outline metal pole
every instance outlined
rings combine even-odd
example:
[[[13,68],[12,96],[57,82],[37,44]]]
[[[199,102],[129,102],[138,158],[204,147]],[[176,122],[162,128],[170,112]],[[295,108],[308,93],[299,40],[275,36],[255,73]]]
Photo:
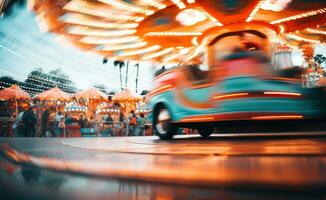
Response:
[[[139,63],[137,63],[136,66],[137,66],[136,79],[136,93],[138,93],[138,83],[139,69]]]
[[[126,64],[126,74],[125,85],[125,89],[127,89],[128,79],[128,73],[129,61],[127,61]]]

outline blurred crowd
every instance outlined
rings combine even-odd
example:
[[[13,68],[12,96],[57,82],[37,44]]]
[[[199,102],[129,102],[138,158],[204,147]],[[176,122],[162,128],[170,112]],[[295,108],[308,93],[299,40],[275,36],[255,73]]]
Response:
[[[114,120],[110,114],[103,115],[95,119],[93,118],[88,118],[85,114],[81,114],[78,118],[70,116],[69,113],[64,113],[60,111],[56,112],[52,110],[46,109],[38,115],[36,110],[37,108],[31,105],[26,105],[18,109],[18,114],[12,126],[13,136],[24,137],[70,137],[73,135],[74,137],[83,136],[141,136],[145,135],[145,126],[146,122],[144,114],[131,111],[129,115],[125,117],[121,112],[118,120]]]

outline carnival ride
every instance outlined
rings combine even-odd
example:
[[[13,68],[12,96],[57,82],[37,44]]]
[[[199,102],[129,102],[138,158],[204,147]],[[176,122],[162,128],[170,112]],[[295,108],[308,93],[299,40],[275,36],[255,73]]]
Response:
[[[29,6],[37,15],[36,19],[42,31],[49,31],[57,33],[61,37],[82,49],[94,51],[108,58],[118,60],[149,60],[164,63],[170,63],[188,62],[201,53],[207,54],[206,48],[209,38],[221,31],[228,31],[229,27],[237,28],[238,25],[244,25],[268,27],[273,35],[269,40],[285,43],[292,48],[298,47],[303,42],[316,44],[325,42],[326,2],[318,0],[307,1],[301,0],[283,1],[261,0],[239,0],[229,1],[219,0],[215,1],[201,0],[134,0],[130,1],[116,0],[74,0],[70,1],[64,0],[54,1],[46,0],[29,1]]]
[[[299,82],[280,77],[274,78],[275,74],[267,72],[265,57],[271,58],[275,50],[285,48],[300,48],[303,52],[307,63],[311,63],[311,56],[306,56],[308,50],[312,48],[312,44],[320,44],[325,42],[326,2],[315,0],[307,2],[303,0],[283,1],[261,0],[236,0],[232,1],[184,0],[159,1],[151,0],[124,1],[120,0],[101,0],[95,1],[87,0],[59,1],[55,3],[48,0],[43,1],[35,0],[30,6],[36,13],[40,28],[45,31],[51,31],[68,40],[80,48],[97,52],[107,58],[118,60],[133,60],[144,61],[149,60],[153,62],[182,64],[205,64],[208,68],[207,72],[193,71],[193,80],[189,80],[189,71],[192,67],[180,67],[155,78],[152,90],[150,104],[154,131],[163,139],[170,139],[175,134],[177,125],[193,125],[203,121],[205,126],[202,130],[199,126],[200,135],[207,136],[213,132],[213,126],[208,122],[242,120],[287,120],[313,118],[322,118],[325,106],[315,99],[324,95],[323,91],[315,93],[302,89]],[[264,56],[255,53],[249,53],[246,51],[260,51]],[[225,117],[216,116],[221,114]]]

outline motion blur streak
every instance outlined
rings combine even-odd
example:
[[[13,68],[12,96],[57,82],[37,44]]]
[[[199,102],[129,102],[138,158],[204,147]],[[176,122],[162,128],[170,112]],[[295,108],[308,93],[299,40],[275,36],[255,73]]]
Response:
[[[301,94],[300,93],[296,93],[282,92],[264,92],[264,94],[271,95],[281,95],[296,96],[301,96]]]
[[[303,119],[303,116],[299,115],[282,115],[278,116],[264,116],[252,117],[252,119],[257,120],[271,120],[286,119]]]
[[[170,85],[165,85],[160,87],[156,89],[151,92],[151,95],[156,95],[156,94],[164,92],[169,89],[172,88],[172,85],[168,84]]]
[[[185,122],[190,121],[203,121],[210,120],[214,120],[214,117],[198,117],[194,118],[182,119],[181,121]]]
[[[240,97],[249,95],[249,93],[237,93],[233,94],[229,94],[225,95],[215,96],[214,99],[223,99],[235,97]]]

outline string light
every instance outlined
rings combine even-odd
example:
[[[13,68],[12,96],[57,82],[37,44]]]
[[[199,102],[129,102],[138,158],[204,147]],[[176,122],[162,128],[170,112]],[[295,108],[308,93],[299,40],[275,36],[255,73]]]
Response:
[[[66,10],[67,10],[84,14],[90,15],[107,18],[109,19],[122,20],[129,20],[139,22],[143,20],[145,18],[143,17],[127,15],[121,15],[121,12],[115,10],[101,9],[96,5],[92,5],[89,3],[82,1],[71,1],[62,8]]]
[[[100,30],[92,29],[85,27],[75,26],[73,27],[69,27],[68,31],[67,31],[69,34],[80,35],[100,36],[120,36],[133,34],[137,31],[135,29],[123,30],[116,30],[112,31]]]
[[[113,51],[120,50],[129,49],[142,47],[146,45],[148,43],[146,42],[138,42],[140,43],[126,44],[128,45],[112,46],[107,46],[103,47],[104,48],[100,50],[107,51]]]
[[[20,86],[21,88],[26,89],[38,91],[42,91],[44,90],[40,89],[24,86]],[[1,84],[5,84],[6,85],[11,86],[12,84],[0,81]]]
[[[195,0],[187,0],[188,3],[191,4],[195,3]]]
[[[203,52],[203,51],[205,47],[205,45],[203,45],[207,42],[205,40],[201,45],[197,46],[190,56],[186,59],[186,61],[190,61],[191,60],[197,56],[202,52]]]
[[[32,87],[29,87],[33,89],[36,87],[41,87],[45,89],[48,89],[53,87],[54,86],[53,85],[57,85],[66,90],[73,91],[75,91],[75,88],[70,86],[71,87],[66,87],[59,83],[55,83],[50,86],[46,86],[32,83],[28,82],[21,82],[17,80],[14,80],[17,82],[21,84],[22,85],[26,85],[23,87],[27,87],[26,84]],[[39,80],[31,78],[30,77],[29,75],[28,79],[31,80],[35,81],[36,82],[41,82],[39,83],[44,84],[44,81]]]
[[[160,10],[166,8],[166,5],[154,0],[141,0],[141,1],[154,7]]]
[[[144,35],[146,36],[199,36],[203,34],[202,32],[149,32]]]
[[[119,55],[120,56],[131,56],[140,54],[147,53],[153,51],[155,51],[161,48],[161,46],[157,45],[153,45],[155,46],[152,46],[145,48],[137,50],[124,53]]]
[[[42,91],[53,88],[53,86],[47,86],[35,84],[28,82],[21,82],[17,80],[14,80],[19,83],[21,84],[19,85],[24,85],[21,87],[25,87],[30,89],[34,89],[40,91]],[[74,90],[70,90],[74,88],[67,88],[60,86],[60,88],[63,88],[65,90],[72,92],[72,91],[75,92]],[[2,82],[4,84],[5,84],[12,85],[9,83]],[[44,89],[38,89],[34,87],[40,87]],[[30,87],[26,86],[26,84],[30,86],[32,87]],[[1,83],[1,81],[0,82]]]
[[[151,15],[155,13],[155,11],[146,9],[143,9],[139,7],[133,6],[118,0],[97,0],[103,3],[108,4],[112,6],[117,7],[117,8],[129,11],[137,13],[141,13],[147,15]]]
[[[306,31],[311,33],[318,34],[326,35],[326,31],[324,31],[316,29],[307,28]]]
[[[193,45],[197,46],[199,44],[198,41],[198,37],[196,36],[197,37],[193,37],[192,40],[191,40]]]
[[[21,82],[17,80],[13,79],[17,82],[24,85],[30,85],[33,90],[36,87],[42,87],[47,89],[51,87],[42,86],[42,85],[35,84],[28,82]],[[76,89],[72,87],[67,88],[69,87],[65,87],[58,83],[59,84],[55,84],[53,85],[57,85],[66,90],[67,90]],[[30,79],[36,82],[40,82],[40,83],[44,84],[44,81],[42,81],[34,79],[28,78],[29,79]],[[5,70],[0,69],[3,71]],[[24,86],[26,87],[28,86]]]
[[[110,38],[108,39],[101,37],[85,36],[87,37],[84,37],[80,40],[78,41],[88,44],[118,44],[132,42],[134,42],[140,39],[139,38],[138,36],[130,36],[118,38]]]
[[[0,43],[0,48],[1,48],[17,56],[27,60],[30,62],[33,62],[37,64],[37,65],[41,65],[39,66],[34,66],[34,68],[42,68],[40,67],[42,64],[40,63],[35,62],[37,61],[31,60],[30,60],[26,57],[18,53],[17,52],[10,49],[1,44]],[[65,77],[52,74],[47,74],[53,77],[70,81],[70,80]],[[46,80],[45,78],[44,80]]]
[[[38,82],[42,83],[47,82],[47,84],[57,85],[61,87],[62,88],[69,89],[74,88],[74,86],[67,84],[62,83],[51,80],[37,76],[33,75],[29,75],[28,78],[28,79]]]
[[[147,60],[161,56],[170,52],[174,50],[174,49],[172,46],[171,48],[167,48],[152,54],[144,56],[143,59],[146,60]]]
[[[285,31],[285,27],[283,25],[279,25],[280,31],[280,33],[284,33]]]
[[[188,53],[189,53],[192,48],[193,47],[188,47],[190,48],[184,48],[179,51],[179,55],[184,55]]]
[[[21,88],[25,90],[30,93],[36,93],[34,94],[45,91],[44,89],[39,89],[38,88],[25,86],[24,84],[26,84],[39,87],[42,85],[37,85],[29,83],[23,82],[18,81],[16,80]],[[10,86],[13,84],[9,83],[8,83],[0,81],[1,84],[4,84]],[[52,88],[50,87],[46,88],[45,88],[46,90]],[[74,93],[68,92],[66,93],[72,94]],[[7,87],[3,87],[2,86],[0,87],[5,88]],[[33,91],[38,91],[36,92]]]
[[[296,40],[309,42],[312,43],[322,43],[318,40],[311,39],[307,38],[304,38],[300,36],[292,34],[288,34],[287,36],[292,39]]]
[[[210,14],[204,10],[203,9],[199,9],[202,14],[203,14],[214,23],[215,23],[216,26],[223,26],[223,24],[218,20]]]
[[[180,56],[183,56],[189,53],[194,47],[191,47],[187,48],[180,48],[178,53],[176,53],[166,57],[166,58],[163,59],[163,62],[167,62],[172,60]]]
[[[311,11],[296,15],[280,19],[273,21],[270,22],[270,24],[276,24],[284,22],[298,19],[312,16],[324,13],[326,12],[326,8],[321,8],[323,9],[319,9],[317,10]]]
[[[65,23],[81,25],[95,27],[104,28],[123,29],[131,29],[135,28],[140,24],[136,23],[112,23],[93,19],[84,15],[79,14],[75,13],[68,13],[61,17],[61,21],[65,22]]]
[[[168,56],[165,58],[163,60],[164,63],[168,62],[178,57],[180,55],[176,54],[171,54],[173,55]]]
[[[248,22],[252,21],[253,18],[261,7],[265,2],[267,0],[260,0],[253,10],[252,11],[246,20],[246,22]]]
[[[181,1],[183,0],[171,0],[179,9],[183,9],[186,8],[185,4]]]

